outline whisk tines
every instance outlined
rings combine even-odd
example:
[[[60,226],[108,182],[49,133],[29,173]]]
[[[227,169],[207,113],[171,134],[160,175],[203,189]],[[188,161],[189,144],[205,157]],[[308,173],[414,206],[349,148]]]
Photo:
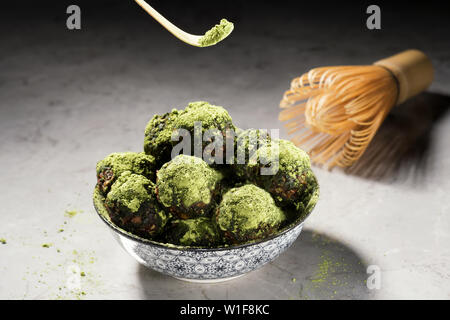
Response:
[[[396,102],[398,91],[395,79],[389,71],[380,66],[372,65],[370,66],[344,66],[316,68],[292,80],[290,90],[286,91],[280,103],[281,111],[279,117],[291,136],[291,140],[297,145],[309,152],[312,161],[330,168],[337,166],[345,167],[350,165],[360,158],[387,114]]]

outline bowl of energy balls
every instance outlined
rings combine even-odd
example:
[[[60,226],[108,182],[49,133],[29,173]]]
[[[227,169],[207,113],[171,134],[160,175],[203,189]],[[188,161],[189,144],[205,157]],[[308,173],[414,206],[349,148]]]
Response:
[[[235,127],[229,114],[224,108],[200,101],[191,103],[184,109],[153,116],[146,126],[143,152],[124,152],[111,154],[98,162],[96,168],[97,182],[93,196],[95,208],[101,218],[110,228],[114,237],[126,251],[140,263],[159,272],[184,280],[196,282],[217,282],[236,278],[256,269],[273,260],[293,243],[301,232],[304,220],[309,216],[319,198],[319,186],[311,167],[308,155],[289,141],[271,137],[266,130],[254,129],[243,130]]]

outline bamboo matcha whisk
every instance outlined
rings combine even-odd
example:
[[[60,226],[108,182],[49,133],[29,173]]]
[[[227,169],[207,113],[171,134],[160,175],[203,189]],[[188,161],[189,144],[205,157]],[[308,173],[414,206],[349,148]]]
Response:
[[[381,124],[393,106],[400,104],[409,98],[423,91],[431,84],[433,77],[433,68],[430,61],[425,54],[417,50],[408,50],[366,66],[345,66],[323,67],[313,69],[292,81],[290,90],[286,91],[280,104],[283,109],[280,113],[279,118],[292,136],[291,140],[297,145],[309,152],[313,162],[324,165],[331,168],[335,166],[348,167],[360,158],[373,138]]]

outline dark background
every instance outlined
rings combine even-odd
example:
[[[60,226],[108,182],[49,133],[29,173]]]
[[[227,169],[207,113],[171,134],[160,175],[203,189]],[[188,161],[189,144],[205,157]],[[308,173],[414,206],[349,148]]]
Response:
[[[205,100],[227,107],[239,127],[281,128],[277,120],[278,104],[291,79],[317,66],[368,64],[406,49],[417,48],[429,55],[435,67],[435,80],[429,92],[444,99],[436,110],[425,106],[427,123],[441,117],[442,105],[448,106],[446,98],[450,92],[450,14],[449,1],[220,1],[148,1],[174,24],[190,33],[202,34],[224,17],[236,24],[231,36],[216,46],[200,49],[181,42],[165,30],[132,0],[36,1],[2,2],[0,13],[0,134],[12,142],[21,144],[44,137],[55,144],[66,134],[59,127],[53,132],[42,126],[47,123],[58,123],[66,129],[70,126],[74,145],[78,145],[83,131],[72,123],[81,123],[95,128],[97,134],[106,136],[118,128],[128,130],[129,137],[121,144],[121,148],[140,149],[142,132],[148,119],[155,113],[162,113],[174,107],[183,108],[191,100]],[[367,30],[366,25],[366,7],[377,3],[381,9],[382,30]],[[66,7],[74,3],[81,7],[82,30],[66,29]],[[117,140],[105,139],[100,155],[116,149]],[[426,124],[420,133],[412,136],[429,136],[430,125]],[[404,115],[423,117],[423,111],[413,112],[407,109]],[[415,122],[408,118],[409,127],[418,128]],[[22,132],[14,132],[20,123]],[[399,132],[409,131],[402,127]]]
[[[251,64],[259,66],[276,65],[278,60],[289,61],[292,71],[288,76],[295,75],[317,65],[372,63],[374,58],[381,58],[404,49],[415,47],[424,51],[436,62],[448,66],[450,59],[450,5],[448,1],[250,1],[229,0],[225,1],[148,1],[152,5],[177,26],[193,34],[202,34],[223,17],[235,23],[233,36],[219,46],[201,50],[177,41],[132,0],[104,0],[26,1],[2,3],[0,14],[0,53],[1,63],[10,56],[27,52],[30,56],[37,53],[44,55],[43,59],[51,57],[54,63],[77,55],[81,59],[83,55],[80,48],[85,47],[96,54],[103,56],[122,54],[125,60],[144,54],[151,60],[169,58],[175,63],[195,56],[201,59],[212,54],[236,71],[248,68]],[[82,31],[68,31],[65,26],[67,15],[65,11],[69,4],[78,4],[82,11]],[[369,4],[379,4],[382,12],[382,30],[368,30],[365,23],[368,16],[365,12]],[[438,68],[436,76],[437,80],[445,78],[449,75]],[[174,60],[170,54],[174,49],[179,59]],[[55,57],[55,51],[67,48]],[[2,74],[0,79],[6,82],[7,75]],[[275,45],[278,49],[277,54],[271,50]],[[237,54],[236,48],[242,49],[243,54]]]

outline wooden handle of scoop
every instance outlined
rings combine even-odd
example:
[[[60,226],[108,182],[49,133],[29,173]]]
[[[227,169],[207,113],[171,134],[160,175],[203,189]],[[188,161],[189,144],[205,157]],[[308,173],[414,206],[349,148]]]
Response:
[[[388,69],[397,79],[399,87],[399,92],[397,101],[397,105],[427,89],[430,85],[433,79],[434,70],[430,60],[424,53],[418,50],[408,50],[376,62],[374,64]]]

